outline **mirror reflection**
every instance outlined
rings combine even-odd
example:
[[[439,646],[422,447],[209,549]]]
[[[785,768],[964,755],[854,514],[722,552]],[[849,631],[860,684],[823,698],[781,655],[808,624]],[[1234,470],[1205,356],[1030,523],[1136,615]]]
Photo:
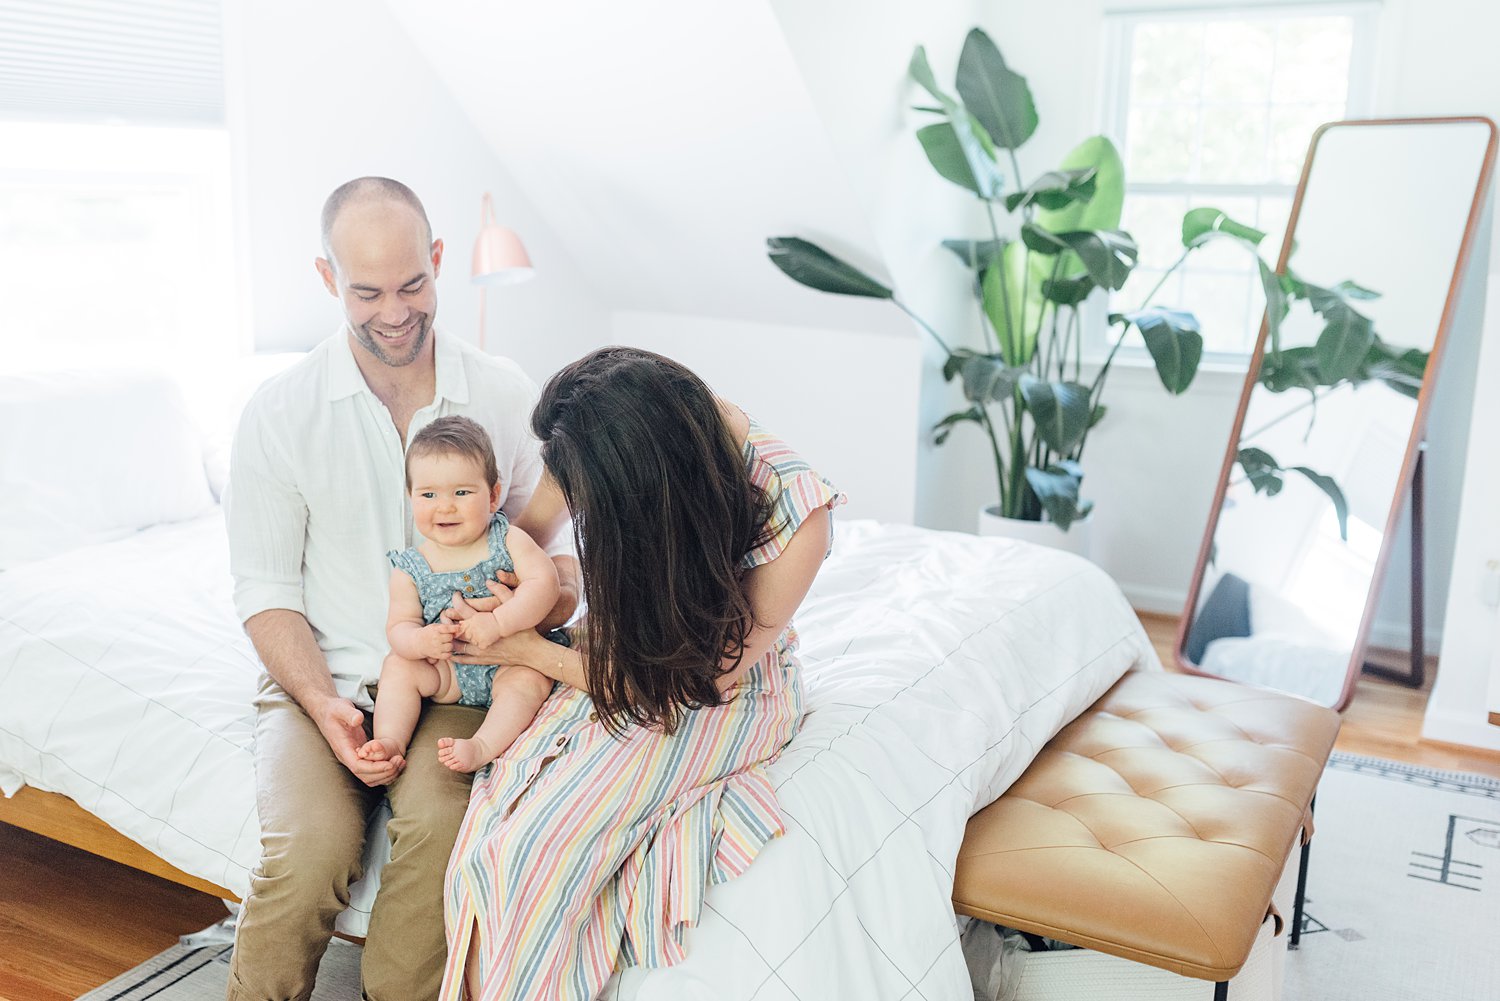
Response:
[[[1192,585],[1179,657],[1200,672],[1298,694],[1332,707],[1346,704],[1358,673],[1380,567],[1417,455],[1422,419],[1442,344],[1446,308],[1455,290],[1465,236],[1477,224],[1478,194],[1494,141],[1494,126],[1483,119],[1325,125],[1311,149],[1278,274],[1264,273],[1268,307],[1256,365],[1251,365],[1205,546]]]

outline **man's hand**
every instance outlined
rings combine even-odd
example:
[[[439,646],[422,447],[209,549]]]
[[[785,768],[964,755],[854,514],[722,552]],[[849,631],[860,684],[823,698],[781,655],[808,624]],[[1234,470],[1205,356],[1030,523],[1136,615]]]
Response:
[[[439,621],[423,627],[418,632],[417,648],[420,656],[432,661],[443,661],[449,659],[454,651],[454,639],[461,633],[461,625],[446,621]]]
[[[358,750],[369,739],[364,729],[364,713],[346,698],[330,697],[307,710],[337,758],[358,778],[368,786],[386,785],[393,781],[405,767],[404,757],[398,756],[379,761],[372,761],[359,757]]]

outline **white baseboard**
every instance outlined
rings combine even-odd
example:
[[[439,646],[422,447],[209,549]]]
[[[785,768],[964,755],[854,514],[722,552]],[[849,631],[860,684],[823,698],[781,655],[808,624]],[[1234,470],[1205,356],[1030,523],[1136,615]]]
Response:
[[[1184,610],[1186,598],[1186,591],[1179,589],[1119,582],[1119,586],[1129,602],[1137,611],[1180,616]]]
[[[1430,706],[1424,718],[1422,738],[1448,743],[1500,751],[1500,726],[1488,724],[1484,716],[1477,711],[1473,714],[1463,715],[1442,711],[1433,711]]]
[[[1411,632],[1409,624],[1405,622],[1377,622],[1372,625],[1369,640],[1370,646],[1393,650],[1408,650],[1411,645]],[[1423,639],[1426,655],[1437,656],[1441,651],[1443,633],[1441,628],[1428,627],[1424,631]]]

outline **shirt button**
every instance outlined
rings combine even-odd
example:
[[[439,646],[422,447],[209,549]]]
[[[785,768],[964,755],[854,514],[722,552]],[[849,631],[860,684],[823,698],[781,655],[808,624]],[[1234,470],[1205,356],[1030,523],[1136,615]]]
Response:
[[[565,745],[567,740],[566,736],[559,736],[556,741],[556,745],[560,747]]]
[[[597,722],[599,718],[599,714],[595,711],[590,713],[588,718],[590,722]]]

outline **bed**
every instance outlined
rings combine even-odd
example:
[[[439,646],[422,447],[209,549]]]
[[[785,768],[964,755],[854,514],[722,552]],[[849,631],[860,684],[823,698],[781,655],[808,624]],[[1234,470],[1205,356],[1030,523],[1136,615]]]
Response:
[[[1002,792],[1054,733],[1102,694],[1128,668],[1159,668],[1142,626],[1105,573],[1078,557],[1012,542],[867,522],[840,521],[833,554],[798,616],[809,697],[805,726],[771,770],[789,826],[741,879],[712,888],[686,962],[668,970],[632,970],[612,980],[604,996],[624,999],[967,998],[970,990],[949,895],[954,863],[967,818]],[[258,854],[251,743],[257,662],[231,610],[223,520],[213,505],[196,515],[17,564],[0,571],[0,788],[10,795],[22,785],[62,795],[201,884],[241,895]],[[338,924],[344,934],[362,935],[386,846],[381,815],[372,822],[370,870]]]

